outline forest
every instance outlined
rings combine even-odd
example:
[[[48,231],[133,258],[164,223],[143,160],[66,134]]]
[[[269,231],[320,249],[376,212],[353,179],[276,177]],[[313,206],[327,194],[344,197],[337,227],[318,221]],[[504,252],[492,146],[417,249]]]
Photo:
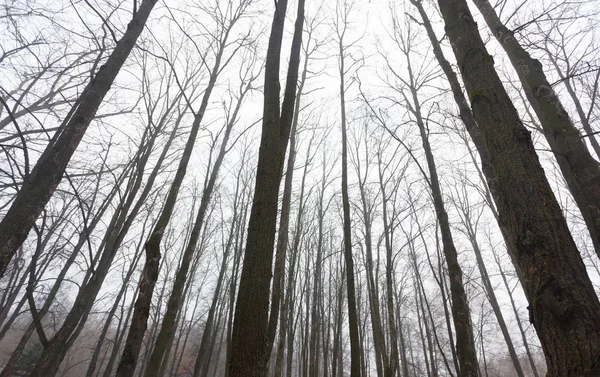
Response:
[[[0,0],[0,377],[600,377],[600,0]]]

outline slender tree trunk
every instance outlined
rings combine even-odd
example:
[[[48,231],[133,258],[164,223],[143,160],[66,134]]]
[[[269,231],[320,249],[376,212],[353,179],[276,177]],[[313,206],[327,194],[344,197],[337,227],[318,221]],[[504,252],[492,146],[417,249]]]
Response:
[[[129,229],[133,223],[151,191],[153,183],[162,163],[157,164],[148,178],[146,185],[134,204],[135,199],[144,178],[144,167],[148,159],[152,143],[148,143],[146,151],[140,154],[134,176],[129,180],[122,199],[107,228],[108,230],[102,241],[95,265],[96,269],[89,269],[83,284],[78,293],[73,305],[61,327],[49,341],[32,372],[30,377],[45,376],[43,377],[53,376],[57,371],[63,359],[83,328],[94,302],[108,272],[115,256]]]
[[[477,240],[475,230],[472,223],[470,213],[466,203],[463,203],[461,208],[463,215],[464,225],[466,229],[466,234],[473,248],[476,258],[477,264],[481,277],[484,289],[487,295],[508,348],[509,353],[518,377],[523,377],[525,376],[516,351],[509,333],[508,328],[498,302],[484,262],[481,253]]]
[[[348,189],[348,169],[347,135],[345,91],[346,89],[345,78],[346,70],[344,62],[344,58],[346,54],[343,39],[344,32],[339,35],[338,46],[338,54],[340,81],[339,91],[342,140],[342,180],[341,184],[342,192],[343,222],[344,255],[345,263],[349,328],[350,338],[350,356],[351,360],[350,373],[350,377],[361,377],[361,358],[359,332],[359,326],[357,310],[356,294],[354,270],[354,263],[352,253],[351,219]],[[346,26],[345,22],[342,26],[344,31]]]
[[[589,120],[588,115],[586,115],[580,100],[576,94],[571,82],[572,78],[570,74],[565,75],[557,62],[556,58],[546,49],[549,57],[557,72],[559,77],[564,83],[568,93],[570,96],[574,104],[584,130],[587,134],[586,136],[590,142],[590,143],[596,154],[597,158],[600,158],[600,145],[596,137],[597,132],[592,127]]]
[[[118,41],[113,51],[106,62],[87,85],[57,132],[36,164],[30,175],[25,178],[23,184],[10,208],[0,223],[0,277],[3,275],[9,262],[18,249],[22,245],[34,224],[53,194],[61,180],[68,163],[84,135],[89,125],[144,28],[151,11],[157,0],[142,0],[139,7],[122,38]]]
[[[135,291],[133,297],[133,298],[129,304],[127,310],[127,315],[123,318],[125,307],[123,304],[121,311],[121,316],[114,343],[112,347],[108,361],[102,376],[105,377],[110,377],[113,373],[113,369],[123,342],[126,333],[125,329],[130,319],[133,312],[134,306],[134,302],[136,295],[139,292]],[[96,375],[100,377],[100,372]]]
[[[146,259],[139,282],[139,292],[136,302],[132,320],[122,356],[116,373],[116,377],[132,377],[135,370],[144,335],[146,331],[152,296],[158,278],[161,255],[160,246],[164,233],[170,221],[178,196],[180,188],[186,173],[188,164],[191,157],[198,133],[220,70],[221,60],[227,39],[227,32],[224,38],[220,43],[215,63],[211,72],[207,88],[204,93],[200,107],[194,118],[190,133],[163,208],[156,224],[145,245]],[[182,267],[187,275],[191,256],[185,255]],[[195,225],[191,237],[197,239],[199,232]],[[147,368],[153,373],[158,372],[158,368]],[[182,291],[184,283],[176,286]],[[201,203],[199,214],[203,208]],[[162,353],[159,359],[162,360]]]
[[[236,188],[233,218],[234,219],[231,223],[230,231],[225,248],[216,286],[213,295],[213,299],[210,307],[202,336],[198,353],[194,366],[193,377],[198,377],[203,366],[203,365],[207,363],[207,354],[211,332],[213,331],[217,304],[221,293],[221,288],[224,282],[225,274],[228,264],[228,260],[234,237],[235,226],[237,225],[237,196],[239,193],[239,182]]]
[[[175,329],[175,323],[183,297],[183,291],[188,278],[189,268],[196,251],[201,232],[204,226],[206,216],[222,163],[226,154],[228,141],[237,118],[244,96],[251,89],[248,82],[238,101],[232,116],[226,126],[224,137],[212,170],[207,176],[208,180],[203,191],[202,198],[189,240],[183,254],[182,261],[176,274],[174,285],[167,304],[167,309],[145,373],[145,377],[152,377],[157,376],[168,345],[168,339]],[[206,101],[216,81],[216,77],[219,71],[221,57],[227,41],[226,35],[221,44],[220,54],[217,59],[209,85],[210,90],[204,93]],[[207,102],[202,102],[201,112],[205,111]],[[147,301],[145,310],[149,310],[150,301]]]
[[[562,213],[543,171],[531,140],[530,134],[523,125],[495,70],[465,0],[446,0],[438,2],[446,25],[446,30],[459,65],[471,103],[474,117],[481,130],[490,158],[493,174],[487,177],[500,215],[500,227],[512,253],[511,257],[521,276],[524,289],[530,305],[530,317],[540,338],[548,364],[548,376],[595,376],[600,374],[600,304]]]
[[[497,263],[504,285],[509,297],[511,303],[511,307],[515,316],[516,323],[522,338],[523,344],[533,373],[535,377],[540,377],[532,354],[530,348],[526,333],[521,322],[520,316],[516,305],[513,296],[512,291],[508,283],[507,279],[500,263],[498,259],[496,259]]]
[[[304,59],[304,64],[301,77],[298,86],[294,108],[294,113],[290,134],[290,148],[285,176],[279,227],[277,240],[272,293],[271,298],[271,304],[267,334],[267,348],[272,349],[277,331],[277,325],[279,317],[279,309],[282,295],[282,291],[285,280],[285,262],[287,250],[291,201],[293,177],[296,153],[296,137],[302,92],[306,81],[309,56],[306,52]],[[306,51],[308,51],[310,46],[310,37],[307,42]]]
[[[507,54],[519,77],[526,95],[540,122],[549,145],[554,154],[571,193],[581,212],[591,236],[596,253],[600,258],[600,165],[590,154],[582,139],[578,129],[574,126],[545,75],[542,65],[537,59],[532,58],[510,31],[499,18],[488,0],[473,0],[496,38]]]
[[[410,60],[409,50],[405,51],[408,66],[408,72],[410,80],[409,85],[413,103],[409,105],[413,114],[416,118],[416,122],[419,129],[429,172],[428,183],[432,194],[436,216],[438,221],[442,238],[443,251],[448,269],[450,285],[452,317],[456,335],[456,349],[460,370],[459,377],[478,377],[477,353],[472,331],[470,312],[462,278],[462,270],[458,262],[456,249],[443,199],[435,162],[429,141],[428,134],[421,112],[421,106],[418,96]]]
[[[110,329],[112,321],[121,301],[122,296],[126,293],[130,279],[137,266],[141,253],[136,256],[134,261],[131,265],[123,281],[123,283],[116,297],[113,305],[107,316],[105,323],[100,333],[99,338],[88,366],[86,377],[93,377],[101,350],[107,334]]]
[[[386,277],[386,305],[388,325],[390,341],[389,346],[390,350],[389,363],[385,370],[384,377],[395,377],[399,366],[398,339],[398,331],[396,325],[396,319],[394,313],[394,301],[393,286],[394,264],[393,257],[392,236],[393,232],[390,227],[390,221],[388,217],[388,201],[381,163],[381,153],[378,153],[378,166],[379,188],[382,195],[382,212],[384,239],[385,243],[386,259],[385,273]]]
[[[279,75],[280,55],[287,4],[287,0],[280,0],[276,6],[267,53],[265,74],[263,120],[253,203],[249,221],[244,261],[241,274],[232,335],[232,350],[228,364],[228,377],[262,377],[266,375],[267,362],[271,351],[267,342],[268,336],[269,296],[273,258],[279,190],[284,160],[294,113],[294,107],[298,74],[304,17],[304,0],[298,1],[298,11],[294,33],[287,79],[283,102],[280,113]]]

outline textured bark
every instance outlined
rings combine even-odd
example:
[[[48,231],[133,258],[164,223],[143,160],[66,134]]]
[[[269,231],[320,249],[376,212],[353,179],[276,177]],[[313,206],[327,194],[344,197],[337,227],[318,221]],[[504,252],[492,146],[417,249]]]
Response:
[[[519,273],[529,303],[530,318],[536,329],[547,359],[549,377],[562,376],[595,376],[600,374],[600,304],[594,290],[556,199],[549,185],[534,149],[530,134],[523,125],[493,66],[493,60],[488,54],[465,0],[446,0],[438,2],[445,22],[445,30],[451,42],[472,105],[474,117],[481,130],[489,154],[492,173],[487,179],[499,213],[500,227],[511,252],[511,257]]]
[[[270,35],[265,70],[263,121],[253,202],[249,221],[246,245],[233,326],[231,354],[228,363],[228,377],[261,377],[266,375],[268,359],[271,351],[268,347],[267,340],[270,289],[280,180],[293,117],[298,75],[304,14],[304,0],[298,2],[298,10],[291,51],[290,60],[284,97],[280,113],[280,85],[279,78],[280,56],[287,1],[280,0],[277,4]]]
[[[83,137],[105,96],[111,87],[117,75],[133,48],[157,0],[143,0],[123,36],[117,43],[113,51],[106,62],[87,85],[52,140],[40,157],[30,175],[24,179],[23,184],[10,208],[0,223],[0,278],[4,274],[6,267],[17,250],[23,243],[37,219],[52,196],[61,180],[69,161]]]
[[[581,212],[591,236],[596,253],[600,258],[600,166],[589,152],[582,139],[578,129],[574,126],[545,75],[542,65],[537,59],[532,58],[510,31],[500,20],[491,4],[486,0],[474,0],[488,26],[507,54],[518,75],[528,100],[539,119],[550,148],[554,154],[571,193]]]

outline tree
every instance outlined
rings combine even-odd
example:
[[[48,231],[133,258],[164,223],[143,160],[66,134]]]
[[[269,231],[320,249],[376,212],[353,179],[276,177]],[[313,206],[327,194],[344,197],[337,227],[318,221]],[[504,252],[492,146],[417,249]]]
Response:
[[[3,276],[9,262],[26,238],[34,224],[53,194],[64,173],[68,163],[84,135],[86,130],[124,63],[135,45],[157,0],[143,0],[123,36],[117,43],[113,51],[106,62],[98,71],[83,91],[31,172],[26,178],[13,203],[0,224],[0,276]]]
[[[279,81],[280,55],[287,4],[286,0],[277,1],[270,35],[265,68],[264,101],[262,131],[252,209],[250,214],[244,260],[241,274],[232,335],[232,351],[228,361],[228,377],[260,377],[266,374],[267,363],[271,350],[266,344],[267,336],[270,286],[279,189],[283,167],[293,116],[300,59],[300,55],[304,17],[304,0],[299,0],[284,98],[280,112]]]
[[[529,133],[524,127],[493,66],[493,62],[486,49],[465,1],[455,0],[438,2],[452,46],[470,99],[474,117],[482,132],[482,136],[490,156],[492,175],[486,177],[499,212],[501,229],[511,252],[511,257],[520,274],[530,307],[530,317],[538,333],[547,359],[549,376],[591,376],[599,373],[600,357],[600,305],[567,225],[538,160]]]
[[[342,156],[341,160],[342,170],[341,188],[342,192],[344,254],[347,292],[348,318],[350,337],[350,356],[351,360],[350,373],[351,377],[361,377],[361,368],[360,364],[361,356],[359,334],[359,326],[358,317],[354,266],[352,248],[351,220],[350,207],[348,188],[347,126],[345,93],[347,89],[347,85],[345,81],[349,68],[346,68],[345,61],[347,54],[346,50],[348,46],[344,44],[344,38],[348,25],[348,17],[353,5],[343,0],[336,2],[336,28],[338,47],[338,65],[340,81],[340,90],[339,94],[340,106],[340,123],[342,134]]]
[[[600,258],[600,165],[591,155],[585,145],[578,130],[571,121],[560,100],[546,77],[541,63],[535,59],[523,48],[514,34],[502,22],[488,0],[474,0],[474,1],[494,35],[507,54],[520,79],[525,93],[536,114],[539,119],[547,141],[557,160],[559,166],[571,192],[581,212],[591,236],[597,254]]]

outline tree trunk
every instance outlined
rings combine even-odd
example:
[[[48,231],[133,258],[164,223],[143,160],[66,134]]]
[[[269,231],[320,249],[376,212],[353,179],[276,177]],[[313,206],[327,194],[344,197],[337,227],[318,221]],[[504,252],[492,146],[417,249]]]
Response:
[[[287,0],[280,0],[276,5],[267,54],[265,74],[263,120],[253,203],[249,221],[244,260],[241,274],[232,335],[232,350],[228,364],[228,377],[262,377],[266,375],[267,364],[271,349],[267,349],[267,332],[269,317],[269,293],[270,289],[277,214],[279,187],[294,111],[304,17],[304,0],[298,1],[298,11],[294,33],[285,93],[280,113],[279,75],[280,55],[287,4]]]
[[[523,343],[534,377],[539,377],[539,374],[529,346],[529,344],[525,330],[522,325],[519,313],[513,297],[512,291],[509,285],[504,272],[500,263],[498,259],[496,259],[497,264],[506,290],[508,294],[515,317]]]
[[[462,270],[458,262],[456,248],[454,243],[450,225],[444,203],[435,162],[429,141],[425,123],[421,113],[421,106],[418,96],[408,49],[406,55],[409,78],[409,88],[412,95],[412,102],[409,106],[418,126],[429,172],[428,183],[432,194],[434,207],[439,226],[442,239],[442,246],[447,265],[450,284],[452,319],[453,319],[456,336],[456,350],[460,370],[459,377],[478,377],[477,353],[473,337],[469,306],[462,278]]]
[[[135,204],[134,201],[144,179],[144,167],[148,159],[153,141],[151,141],[144,152],[140,151],[134,176],[130,179],[122,195],[122,199],[107,228],[107,232],[102,240],[96,261],[96,269],[88,269],[87,275],[62,326],[49,341],[32,372],[31,377],[44,376],[53,376],[57,371],[63,359],[73,343],[77,338],[85,323],[99,291],[108,272],[115,256],[129,229],[143,205],[148,204],[146,200],[152,189],[152,185],[160,169],[161,163],[156,164]]]
[[[10,208],[0,223],[0,277],[2,277],[9,262],[18,249],[22,245],[34,224],[53,194],[61,180],[69,161],[83,137],[105,96],[111,87],[117,75],[133,48],[157,0],[143,0],[123,36],[117,43],[113,51],[106,62],[87,85],[57,132],[39,159],[31,173],[24,181],[22,186]]]
[[[581,212],[591,236],[596,253],[600,258],[600,165],[590,154],[582,139],[578,129],[574,126],[545,75],[542,65],[537,59],[532,58],[510,31],[501,21],[488,0],[473,0],[483,16],[487,24],[500,44],[504,49],[519,77],[526,95],[540,122],[549,145],[554,154],[571,193]]]
[[[389,363],[384,374],[385,377],[392,377],[396,376],[399,364],[398,341],[398,330],[396,326],[396,319],[394,313],[394,296],[393,291],[394,287],[393,278],[394,273],[393,248],[392,242],[393,240],[393,232],[390,226],[390,219],[392,224],[394,223],[393,218],[389,218],[388,213],[388,200],[381,162],[381,151],[378,154],[378,169],[379,187],[382,197],[382,209],[383,233],[385,244],[386,257],[385,268],[386,284],[385,288],[386,294],[386,305],[388,325],[390,341],[389,346],[390,350]]]
[[[464,225],[466,229],[466,235],[470,242],[476,257],[477,264],[481,277],[483,286],[493,310],[508,348],[509,353],[518,377],[524,377],[524,373],[522,368],[516,351],[509,333],[508,328],[498,302],[491,282],[477,241],[476,232],[471,221],[470,210],[467,203],[462,203],[461,209],[463,214]]]
[[[351,216],[348,189],[347,134],[345,92],[346,88],[345,81],[346,68],[344,63],[345,51],[345,47],[343,43],[343,31],[339,36],[338,42],[340,85],[339,99],[340,99],[342,142],[342,180],[341,184],[342,192],[344,256],[345,262],[349,328],[350,338],[350,356],[351,360],[350,373],[350,377],[361,377],[361,357],[357,308],[353,258],[352,253]],[[341,26],[345,31],[346,24]]]
[[[474,117],[480,127],[490,158],[493,175],[488,177],[500,217],[500,227],[512,253],[511,257],[521,276],[524,289],[530,305],[530,317],[540,338],[548,364],[548,376],[595,376],[600,374],[600,305],[583,263],[555,197],[549,185],[534,149],[530,134],[523,125],[493,66],[493,60],[488,54],[465,0],[446,0],[438,2],[446,25],[446,29],[470,98]]]

